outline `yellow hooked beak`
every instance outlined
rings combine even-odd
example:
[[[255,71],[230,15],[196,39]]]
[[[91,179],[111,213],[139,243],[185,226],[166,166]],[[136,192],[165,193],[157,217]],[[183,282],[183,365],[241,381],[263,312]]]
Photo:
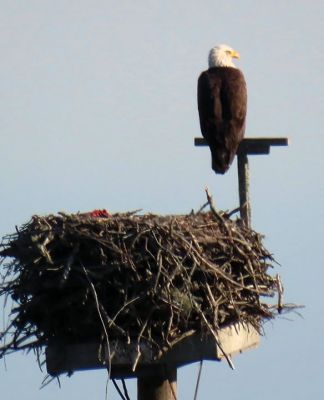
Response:
[[[240,55],[237,51],[233,50],[230,54],[232,58],[236,58],[239,59],[240,57]]]

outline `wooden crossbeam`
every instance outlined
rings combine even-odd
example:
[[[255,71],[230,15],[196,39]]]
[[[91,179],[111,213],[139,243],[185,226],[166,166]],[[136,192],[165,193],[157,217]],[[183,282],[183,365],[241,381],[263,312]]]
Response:
[[[240,213],[241,217],[247,226],[251,226],[251,207],[249,195],[249,174],[248,155],[264,155],[270,153],[271,146],[287,146],[289,142],[288,138],[283,137],[279,138],[278,137],[272,138],[246,138],[242,140],[237,151],[238,173],[239,194],[240,208]],[[195,146],[208,146],[207,141],[203,138],[199,137],[194,139]]]
[[[281,138],[246,138],[242,140],[238,149],[238,153],[243,152],[248,155],[269,154],[271,146],[288,146],[289,142],[288,138],[283,137]],[[204,138],[198,137],[194,139],[195,146],[208,146],[207,142]]]

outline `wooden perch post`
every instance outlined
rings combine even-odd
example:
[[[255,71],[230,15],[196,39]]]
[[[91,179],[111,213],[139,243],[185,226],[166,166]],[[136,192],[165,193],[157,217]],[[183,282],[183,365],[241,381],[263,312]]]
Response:
[[[288,146],[288,138],[244,138],[238,149],[237,154],[239,196],[240,206],[240,214],[246,225],[250,227],[251,225],[251,207],[249,195],[249,172],[248,155],[260,155],[269,154],[271,146]],[[207,141],[202,138],[195,138],[195,146],[208,146]]]
[[[245,222],[245,223],[249,228],[251,225],[251,207],[249,195],[249,189],[250,179],[248,159],[246,152],[240,152],[237,154],[238,176],[239,195],[240,213],[241,217]]]

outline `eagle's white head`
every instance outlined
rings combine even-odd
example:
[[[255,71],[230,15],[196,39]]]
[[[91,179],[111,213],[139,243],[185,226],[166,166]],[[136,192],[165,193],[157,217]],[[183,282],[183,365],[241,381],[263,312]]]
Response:
[[[236,68],[234,64],[233,63],[232,58],[240,58],[240,57],[239,53],[227,45],[223,44],[220,44],[210,50],[208,59],[209,67],[209,68],[216,67],[231,67]]]

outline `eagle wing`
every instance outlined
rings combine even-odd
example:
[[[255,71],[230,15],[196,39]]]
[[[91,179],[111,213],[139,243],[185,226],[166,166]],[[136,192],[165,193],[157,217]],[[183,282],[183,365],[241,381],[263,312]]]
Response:
[[[200,124],[202,134],[208,142],[212,155],[212,167],[216,173],[225,173],[232,162],[237,150],[238,146],[244,135],[247,104],[247,96],[245,80],[241,71],[235,68],[216,67],[203,72],[198,79],[198,105]]]

